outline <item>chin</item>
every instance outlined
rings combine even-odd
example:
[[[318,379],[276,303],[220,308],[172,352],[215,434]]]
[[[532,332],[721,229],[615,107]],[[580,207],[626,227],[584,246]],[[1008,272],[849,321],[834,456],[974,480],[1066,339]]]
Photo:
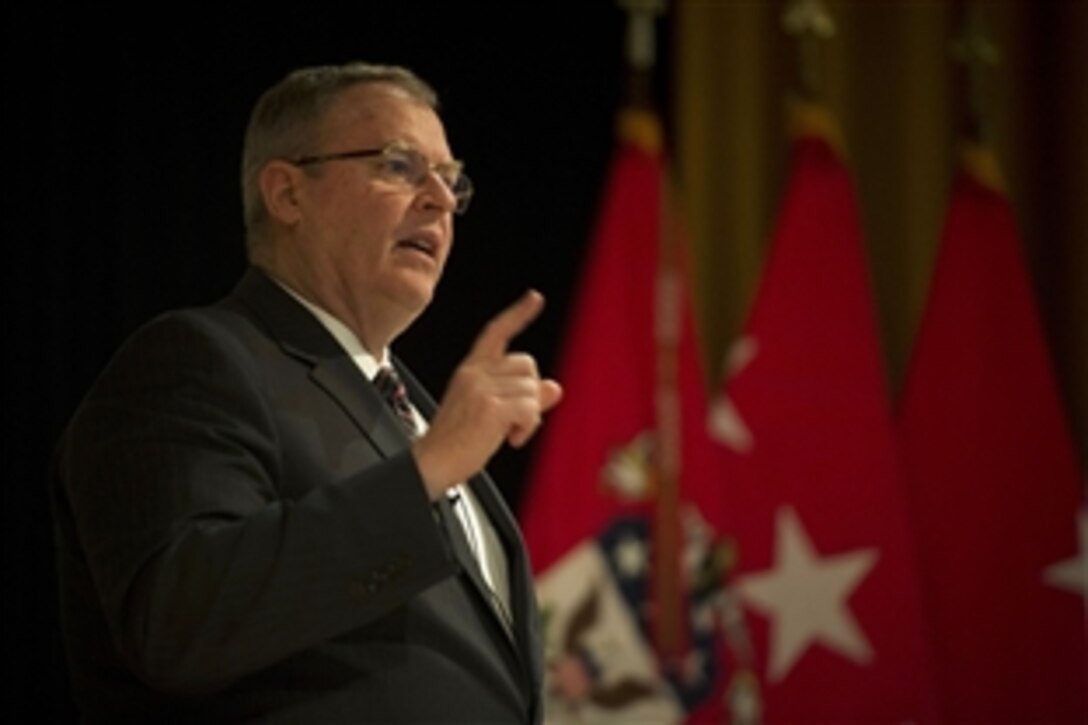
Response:
[[[416,284],[404,285],[397,293],[396,298],[399,304],[406,313],[417,316],[423,312],[431,303],[433,299],[436,285],[432,283],[422,284]]]

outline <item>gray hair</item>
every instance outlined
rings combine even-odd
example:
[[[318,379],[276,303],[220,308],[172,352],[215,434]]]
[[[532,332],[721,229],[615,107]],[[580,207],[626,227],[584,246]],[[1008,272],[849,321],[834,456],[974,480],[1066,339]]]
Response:
[[[351,62],[341,65],[326,65],[299,69],[290,73],[263,94],[254,107],[245,133],[242,158],[241,179],[247,246],[251,253],[267,214],[259,186],[259,175],[265,165],[274,159],[293,159],[313,150],[309,147],[327,110],[342,93],[359,84],[381,83],[394,85],[437,111],[439,101],[433,88],[411,71],[399,66]]]

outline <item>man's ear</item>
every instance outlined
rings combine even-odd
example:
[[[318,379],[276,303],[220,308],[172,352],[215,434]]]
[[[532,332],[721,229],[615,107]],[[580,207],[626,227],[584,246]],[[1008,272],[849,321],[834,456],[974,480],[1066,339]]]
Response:
[[[265,165],[259,175],[259,188],[269,217],[286,226],[292,226],[300,219],[301,213],[299,202],[301,176],[304,172],[296,166],[280,160],[273,160]]]

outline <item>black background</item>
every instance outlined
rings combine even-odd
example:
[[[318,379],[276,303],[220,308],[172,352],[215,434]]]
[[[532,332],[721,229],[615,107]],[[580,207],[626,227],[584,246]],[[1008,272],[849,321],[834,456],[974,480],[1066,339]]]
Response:
[[[358,59],[407,65],[436,86],[454,153],[465,159],[478,191],[469,214],[458,222],[454,253],[433,306],[394,347],[437,395],[485,320],[532,285],[550,301],[542,317],[515,342],[551,373],[610,156],[623,77],[624,15],[612,1],[591,0],[567,3],[411,2],[237,6],[138,5],[123,12],[107,8],[7,7],[5,27],[5,241],[4,572],[5,713],[9,718],[29,704],[31,721],[73,719],[56,617],[50,524],[45,487],[48,456],[62,426],[116,346],[141,323],[167,308],[210,303],[229,291],[244,267],[238,168],[242,134],[250,108],[260,93],[294,67]],[[518,503],[532,448],[501,452],[489,467],[513,505]],[[666,19],[658,22],[662,44],[667,40]]]

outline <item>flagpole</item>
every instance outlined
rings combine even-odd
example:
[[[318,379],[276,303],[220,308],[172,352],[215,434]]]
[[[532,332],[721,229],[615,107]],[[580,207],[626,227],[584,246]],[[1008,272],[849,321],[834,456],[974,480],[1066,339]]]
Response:
[[[681,602],[683,587],[680,568],[681,535],[679,522],[680,417],[677,364],[680,321],[680,293],[676,271],[676,251],[670,216],[665,169],[658,202],[660,214],[659,225],[660,261],[655,285],[654,334],[656,353],[656,372],[654,398],[656,437],[656,464],[654,472],[654,518],[652,542],[653,636],[659,654],[666,658],[679,657],[683,646],[683,620]],[[618,0],[618,4],[627,12],[625,55],[627,66],[625,105],[621,115],[621,134],[630,133],[634,119],[649,117],[659,127],[653,90],[653,76],[656,60],[654,19],[665,11],[665,0]],[[660,143],[654,151],[661,153]]]
[[[951,53],[953,61],[959,65],[958,82],[962,116],[959,156],[960,165],[982,184],[1001,193],[1005,193],[1006,188],[1001,170],[990,144],[990,125],[984,102],[983,80],[987,72],[1000,63],[1000,51],[990,36],[984,20],[981,4],[975,0],[967,6],[960,32],[952,42]]]
[[[817,101],[823,96],[823,59],[822,54],[823,42],[833,37],[836,31],[834,20],[822,0],[793,0],[784,9],[781,21],[786,34],[796,39],[796,72],[795,92],[802,100]]]
[[[964,101],[962,134],[971,141],[986,142],[991,132],[984,109],[982,80],[987,70],[998,65],[1000,58],[999,50],[987,31],[981,6],[976,0],[967,5],[959,34],[952,42],[951,55],[962,71],[957,75],[962,97]]]
[[[656,64],[655,19],[665,12],[665,0],[618,0],[617,4],[627,13],[624,53],[627,66],[625,94],[623,101],[626,106],[647,109],[655,108],[653,85],[653,72]]]
[[[821,0],[793,0],[784,9],[781,19],[781,26],[785,34],[795,39],[796,61],[796,77],[787,100],[787,122],[790,139],[795,139],[804,136],[816,135],[826,140],[842,158],[845,154],[845,146],[837,120],[825,105],[823,85],[824,67],[822,50],[825,43],[836,35],[835,20]]]

